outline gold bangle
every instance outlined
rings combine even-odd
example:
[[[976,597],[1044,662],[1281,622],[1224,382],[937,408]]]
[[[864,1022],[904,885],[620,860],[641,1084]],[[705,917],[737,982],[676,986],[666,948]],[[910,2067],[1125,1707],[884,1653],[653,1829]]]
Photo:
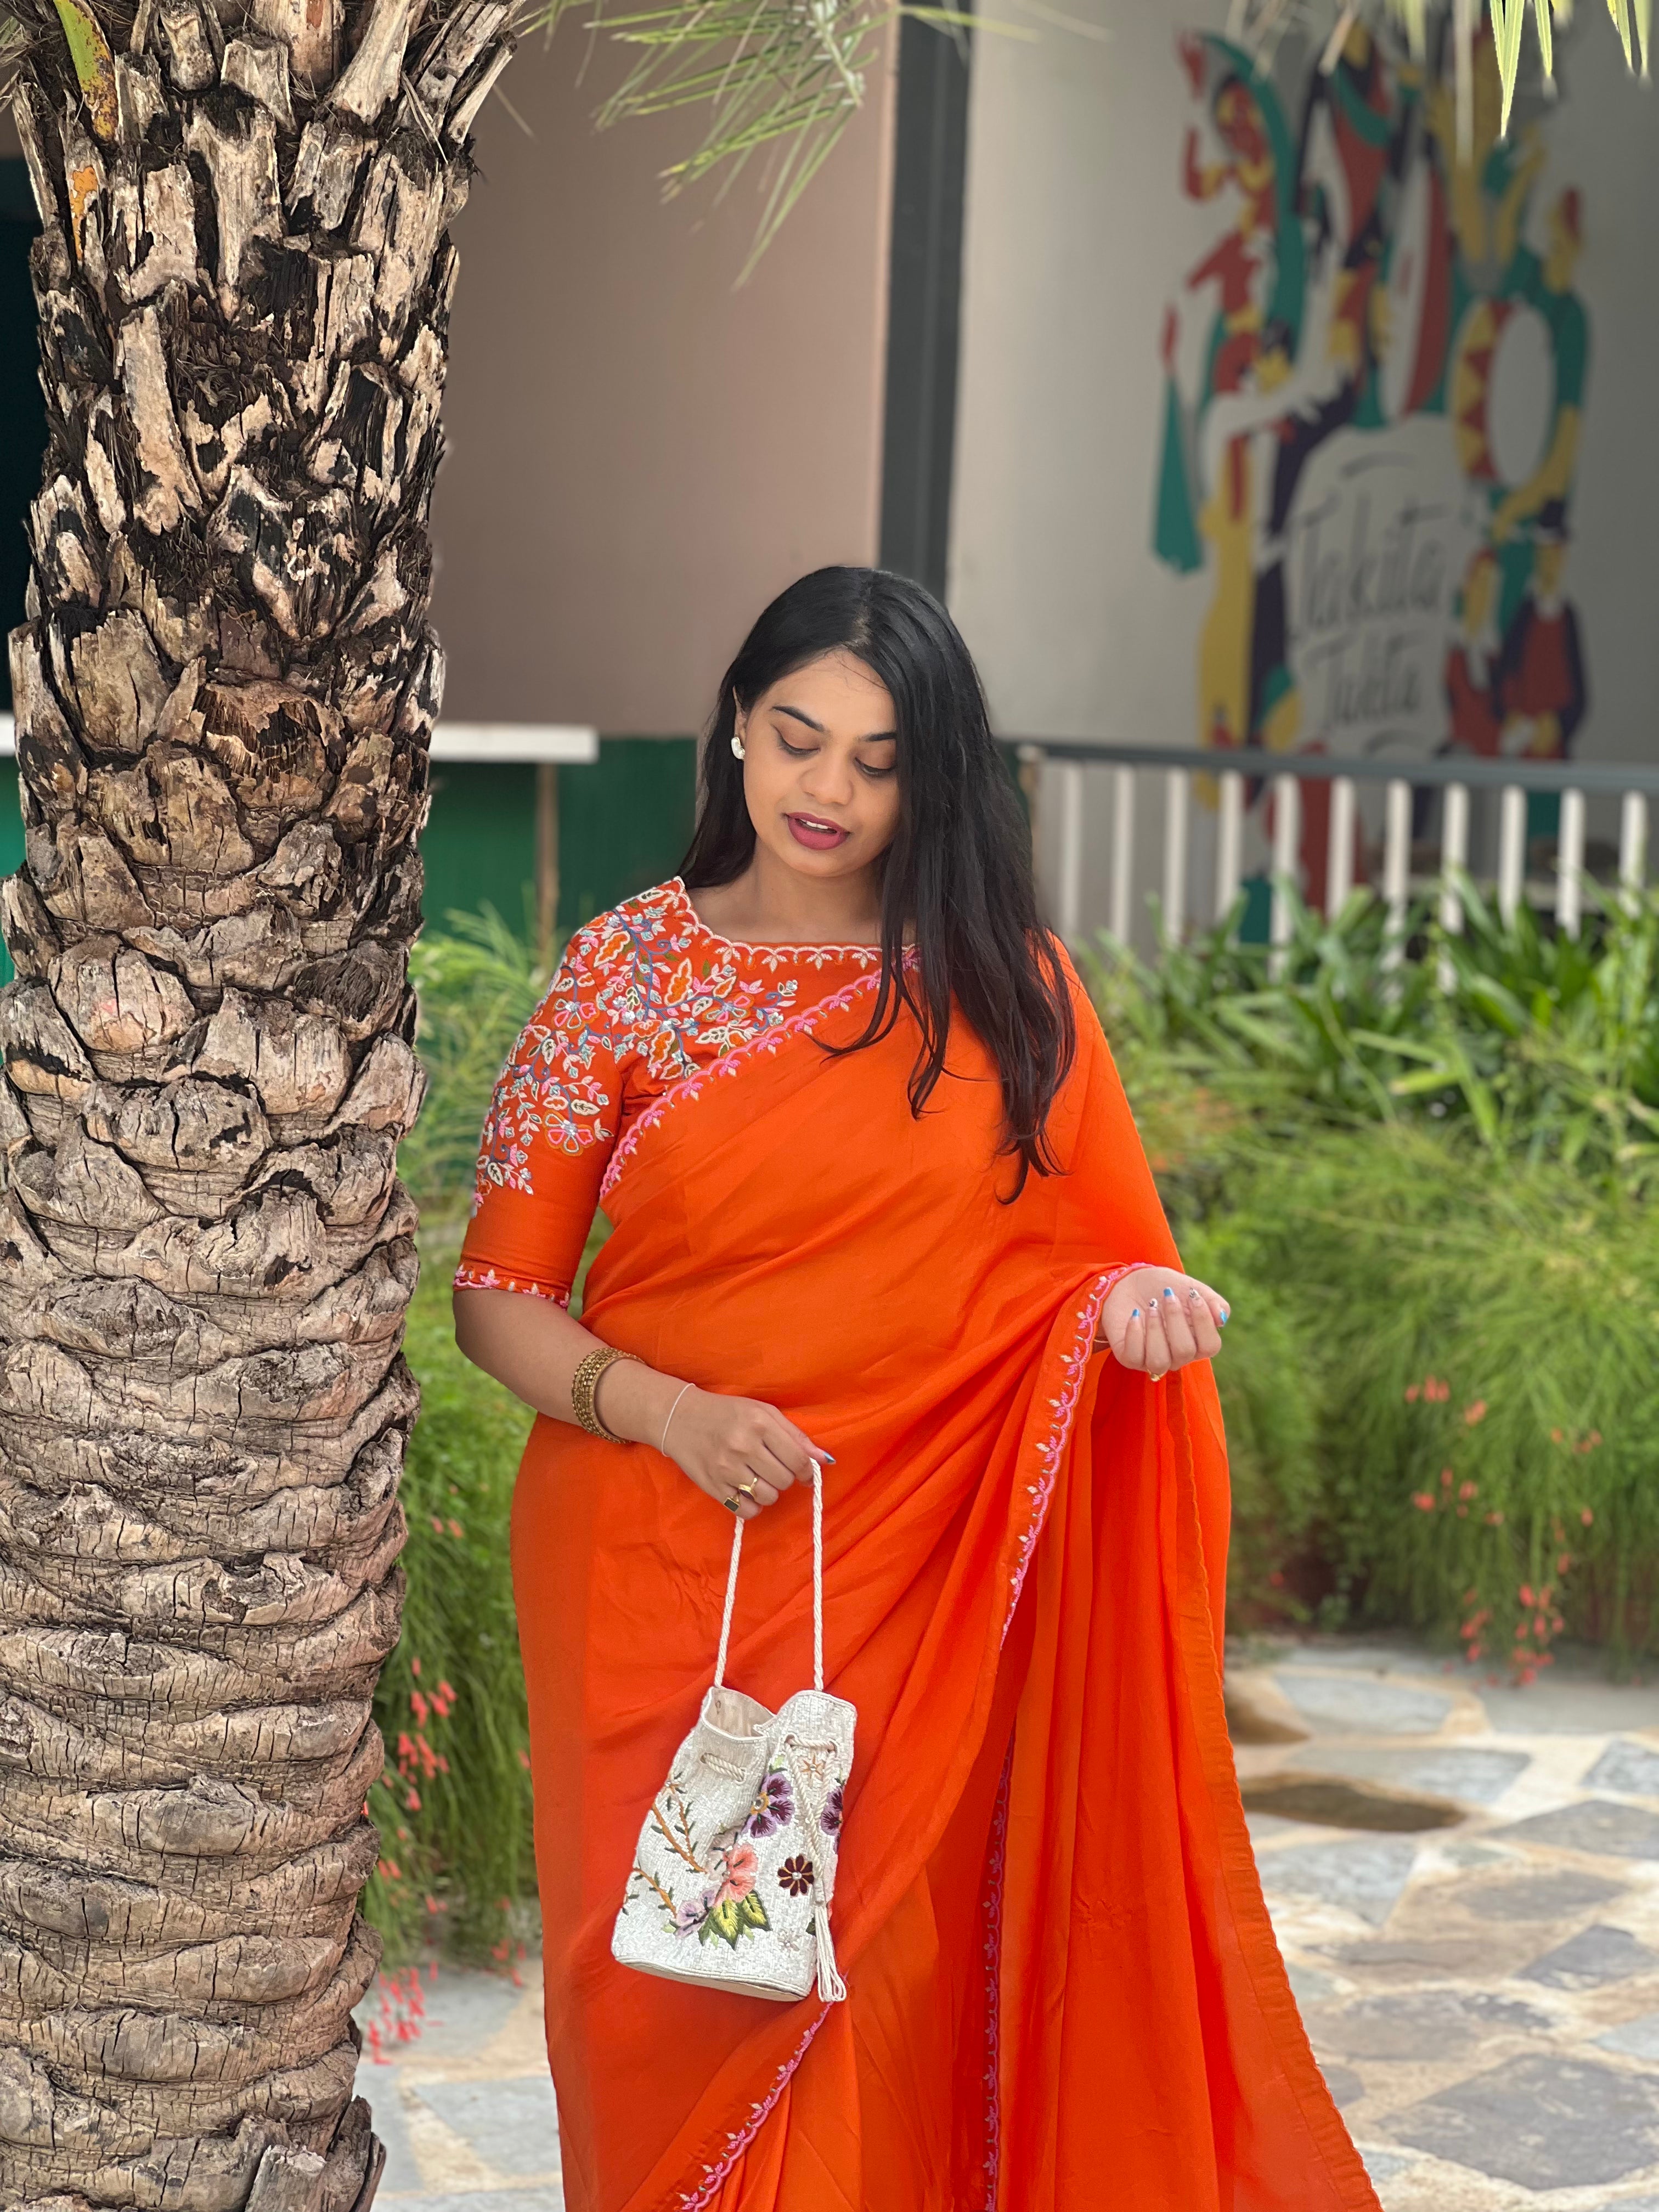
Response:
[[[601,1345],[583,1358],[572,1375],[571,1405],[579,1425],[587,1432],[612,1442],[626,1441],[610,1429],[599,1416],[595,1402],[598,1382],[605,1371],[616,1361],[625,1359],[638,1360],[639,1356],[611,1346]]]

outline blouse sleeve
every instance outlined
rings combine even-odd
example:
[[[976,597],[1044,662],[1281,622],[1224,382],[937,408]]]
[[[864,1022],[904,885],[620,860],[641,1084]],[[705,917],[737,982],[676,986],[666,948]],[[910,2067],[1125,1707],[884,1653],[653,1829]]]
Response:
[[[497,1081],[481,1140],[472,1210],[455,1279],[457,1287],[506,1289],[568,1304],[617,1130],[623,1086],[617,1056],[603,1018],[588,933],[580,931],[572,940],[547,996],[526,1025]]]

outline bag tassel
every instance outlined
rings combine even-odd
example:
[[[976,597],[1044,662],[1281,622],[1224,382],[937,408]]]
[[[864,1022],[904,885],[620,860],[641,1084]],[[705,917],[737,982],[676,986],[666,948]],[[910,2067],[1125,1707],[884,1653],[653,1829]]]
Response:
[[[826,2003],[845,2001],[848,1995],[847,1985],[838,1972],[830,1927],[828,1903],[821,1896],[815,1905],[814,1925],[817,1960],[817,1991],[821,2001]]]

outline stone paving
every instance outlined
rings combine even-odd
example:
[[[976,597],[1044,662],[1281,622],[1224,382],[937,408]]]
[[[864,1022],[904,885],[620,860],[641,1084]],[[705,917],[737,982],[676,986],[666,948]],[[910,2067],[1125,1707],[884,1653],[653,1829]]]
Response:
[[[1389,2212],[1659,2212],[1659,1685],[1607,1683],[1597,1659],[1567,1659],[1528,1688],[1494,1687],[1404,1643],[1326,1640],[1239,1650],[1229,1670],[1230,1710],[1263,1881],[1316,2051]],[[562,2203],[553,2097],[542,2045],[539,1980],[531,1962],[521,1983],[445,1967],[422,1990],[427,2015],[416,2039],[399,2045],[386,2032],[397,2000],[372,1993],[360,2017],[381,2019],[383,2063],[366,2059],[361,2081],[390,2154],[378,2203],[417,2212],[559,2212]]]

